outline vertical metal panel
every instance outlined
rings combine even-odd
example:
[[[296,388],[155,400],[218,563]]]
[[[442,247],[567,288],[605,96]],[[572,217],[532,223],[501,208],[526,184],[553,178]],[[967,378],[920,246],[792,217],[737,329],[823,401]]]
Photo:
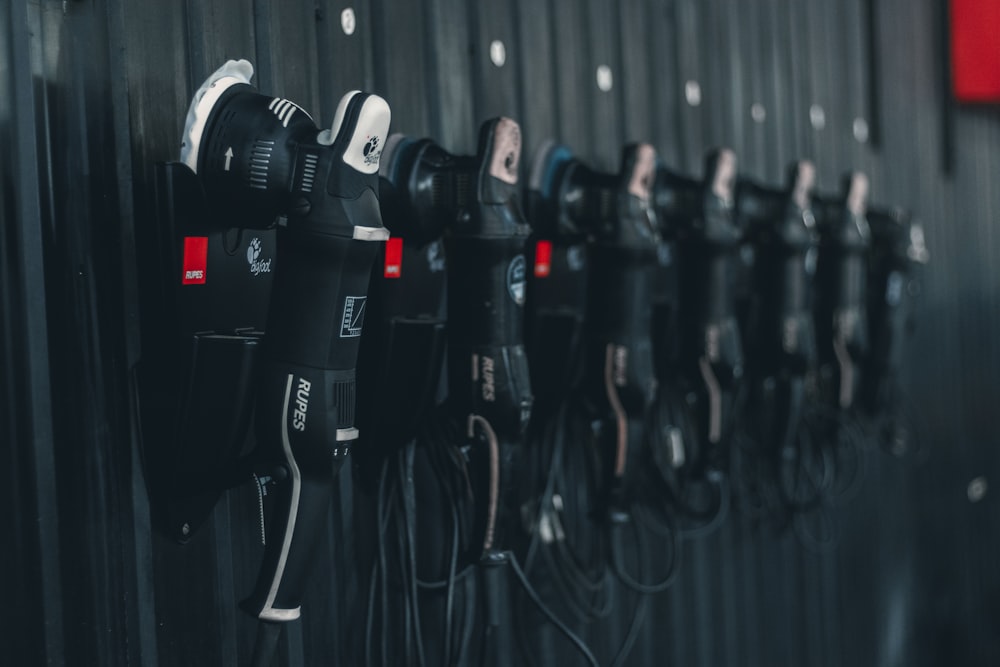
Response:
[[[261,77],[262,90],[293,100],[315,117],[319,114],[320,84],[317,57],[317,33],[316,26],[318,19],[315,3],[291,3],[280,0],[257,0],[257,19],[255,23],[258,57],[262,70],[266,68],[271,78]],[[322,82],[324,95],[339,96],[340,92],[327,89],[326,82]]]
[[[559,101],[556,92],[556,79],[559,74],[555,64],[553,32],[558,29],[552,15],[551,3],[534,0],[520,0],[516,3],[517,27],[517,62],[522,101],[519,117],[522,126],[524,157],[522,163],[528,168],[541,142],[559,137],[561,133],[558,123],[559,113]]]
[[[738,617],[740,644],[740,651],[745,657],[747,665],[763,665],[768,664],[762,660],[762,633],[760,629],[765,621],[758,612],[761,603],[759,579],[757,575],[759,564],[755,547],[757,529],[747,518],[735,522],[735,545],[734,556],[742,565],[737,575],[736,596],[740,603],[736,610]]]
[[[625,0],[618,5],[620,32],[617,37],[618,59],[621,65],[621,71],[616,78],[614,91],[621,103],[621,117],[623,128],[623,138],[626,143],[641,141],[655,143],[653,115],[657,112],[653,102],[652,70],[661,66],[654,58],[651,40],[656,39],[653,28],[655,19],[648,0]]]
[[[125,478],[120,504],[123,515],[121,543],[122,555],[122,574],[126,582],[126,598],[123,604],[127,620],[127,664],[158,665],[156,645],[154,602],[154,586],[148,575],[152,567],[152,543],[150,537],[150,513],[141,463],[135,446],[139,439],[137,401],[129,386],[126,447],[119,451],[119,471]],[[131,161],[132,139],[130,128],[128,88],[125,73],[125,36],[122,0],[109,0],[107,5],[98,7],[107,20],[107,37],[109,65],[108,114],[113,126],[113,152],[118,186],[117,197],[120,236],[118,251],[121,261],[121,284],[124,327],[124,368],[133,369],[141,354],[139,335],[139,302],[136,275],[137,262],[135,226],[130,224],[135,208]],[[132,381],[131,373],[127,373],[127,382]]]
[[[720,86],[720,98],[726,101],[718,106],[718,119],[712,122],[706,141],[713,146],[726,146],[736,151],[738,159],[746,150],[742,144],[749,117],[747,111],[749,104],[745,96],[744,79],[748,74],[743,52],[747,42],[755,38],[739,20],[738,7],[724,0],[717,0],[712,6],[714,29],[714,39],[703,40],[705,59],[713,65],[715,86]]]
[[[472,3],[470,7],[469,43],[468,50],[471,57],[471,85],[474,103],[473,114],[478,121],[497,116],[507,116],[519,121],[518,114],[521,107],[520,78],[518,61],[522,56],[517,50],[515,17],[512,3]]]
[[[651,138],[665,163],[674,168],[681,168],[683,152],[678,131],[681,121],[681,105],[685,104],[683,95],[684,83],[675,53],[676,16],[673,0],[648,0],[648,19],[647,27],[649,51],[647,56],[650,64],[649,85],[653,125]]]
[[[593,113],[591,106],[583,101],[590,97],[590,88],[594,80],[589,67],[589,59],[583,56],[589,48],[587,41],[587,26],[581,3],[564,0],[549,0],[552,7],[551,37],[555,61],[555,86],[558,114],[558,139],[586,159],[592,159],[589,143]]]
[[[197,83],[205,80],[216,68],[229,59],[246,59],[257,62],[257,52],[255,42],[253,0],[224,0],[220,2],[205,3],[189,0],[186,4],[187,30],[187,49],[189,56],[190,80]]]
[[[673,32],[668,38],[675,46],[674,58],[683,95],[678,116],[677,140],[680,152],[675,168],[694,174],[702,173],[703,154],[706,148],[702,140],[704,133],[704,106],[723,103],[717,98],[713,99],[705,89],[704,64],[700,58],[699,47],[708,36],[703,30],[700,20],[699,3],[691,0],[672,0],[670,7]],[[698,95],[690,95],[693,91],[698,91]]]
[[[986,665],[998,662],[996,491],[972,504],[966,490],[973,477],[999,478],[994,422],[1000,360],[994,341],[1000,329],[1000,253],[995,222],[1000,196],[992,181],[1000,166],[1000,126],[991,110],[955,109],[953,172],[942,173],[941,154],[949,134],[942,122],[941,0],[778,1],[774,0],[651,0],[474,4],[461,0],[416,3],[386,0],[352,3],[357,30],[345,35],[340,19],[345,3],[262,0],[61,3],[14,0],[0,10],[0,139],[11,148],[0,157],[0,281],[1,438],[0,484],[15,546],[4,559],[22,616],[5,615],[17,664],[241,664],[247,659],[254,625],[235,605],[252,583],[260,551],[250,488],[232,491],[190,545],[181,548],[150,532],[127,370],[139,354],[134,319],[146,307],[133,288],[134,238],[150,222],[152,164],[175,157],[189,94],[226,57],[252,57],[262,87],[303,104],[322,123],[330,122],[337,99],[347,88],[375,88],[393,104],[393,130],[434,138],[458,153],[474,150],[475,128],[486,115],[509,113],[523,124],[526,156],[551,135],[602,167],[614,166],[622,141],[651,138],[671,166],[697,175],[707,146],[733,144],[746,174],[774,182],[792,158],[815,157],[824,191],[835,189],[841,171],[860,167],[871,173],[875,200],[910,205],[924,218],[932,257],[906,376],[930,463],[911,467],[880,451],[868,453],[869,475],[858,499],[837,512],[843,535],[836,552],[817,555],[736,515],[708,541],[686,544],[682,575],[674,589],[657,598],[631,664],[955,664]],[[363,574],[353,568],[355,491],[346,472],[320,559],[333,565],[309,594],[309,617],[291,627],[281,649],[280,664],[314,664],[338,653],[350,665],[351,624]],[[855,139],[855,118],[865,118],[878,149]],[[508,56],[500,68],[488,56],[492,39],[503,40]],[[611,92],[597,89],[596,67],[611,68]],[[823,107],[826,125],[814,128],[808,113],[813,103]],[[698,106],[684,99],[688,80],[702,88]],[[750,116],[755,101],[765,108],[763,123]]]
[[[433,43],[428,62],[428,88],[424,93],[433,106],[431,131],[436,141],[448,150],[458,154],[471,154],[475,152],[478,126],[484,119],[474,112],[476,97],[472,88],[474,65],[479,62],[473,53],[475,41],[471,36],[476,28],[470,24],[472,9],[469,4],[455,0],[434,0],[427,12],[427,40]]]
[[[766,178],[766,164],[767,144],[762,124],[751,121],[750,115],[753,104],[760,103],[764,95],[765,66],[762,51],[765,47],[760,24],[764,19],[763,7],[759,0],[731,5],[734,20],[738,22],[745,37],[741,42],[741,52],[744,71],[743,84],[742,107],[734,108],[734,112],[743,118],[744,135],[739,155],[741,173],[751,178],[760,179]]]
[[[346,4],[337,0],[323,0],[316,3],[316,38],[318,63],[317,72],[320,100],[318,122],[322,124],[331,123],[341,94],[356,89],[375,92],[373,68],[374,52],[372,45],[374,26],[369,1],[363,0]]]
[[[426,137],[435,129],[432,114],[436,106],[436,96],[430,84],[435,74],[428,67],[428,53],[433,53],[433,45],[427,43],[426,38],[430,33],[429,18],[420,3],[403,3],[386,0],[370,0],[374,56],[375,91],[384,96],[392,108],[394,130],[413,136]]]
[[[3,560],[12,581],[13,604],[5,605],[2,620],[8,629],[22,629],[11,636],[12,659],[25,662],[64,661],[66,653],[62,613],[61,549],[54,469],[55,451],[46,342],[48,330],[44,293],[41,199],[37,178],[39,167],[35,138],[38,134],[36,106],[33,93],[29,20],[25,5],[12,2],[0,11],[0,135],[9,148],[0,159],[0,193],[3,252],[0,262],[3,274],[3,347],[5,408],[3,412],[4,464],[4,498],[15,517],[11,522],[12,553]]]
[[[787,46],[785,54],[787,61],[786,71],[788,84],[790,88],[786,102],[788,106],[786,123],[789,131],[790,146],[788,159],[811,159],[813,150],[812,143],[814,129],[811,119],[811,107],[812,81],[809,75],[809,60],[813,57],[806,45],[806,3],[787,3],[776,17]]]
[[[786,64],[781,52],[785,41],[776,20],[778,13],[777,0],[760,0],[756,8],[757,52],[759,59],[757,66],[757,93],[746,113],[750,114],[758,130],[759,142],[756,149],[761,151],[761,155],[756,157],[762,167],[761,178],[769,182],[779,181],[782,171],[782,158],[784,154],[784,130],[781,126],[782,116],[785,112],[781,107],[786,77],[782,67]]]
[[[687,562],[686,577],[689,583],[688,589],[691,596],[688,609],[690,614],[685,626],[693,629],[689,646],[693,660],[690,664],[696,664],[706,666],[720,664],[719,645],[717,634],[719,629],[715,612],[718,605],[724,603],[724,598],[718,597],[716,588],[719,566],[719,533],[713,534],[693,540],[690,547],[690,558]]]
[[[872,173],[876,163],[872,158],[879,136],[879,119],[872,116],[872,106],[869,99],[871,68],[871,61],[866,40],[866,22],[868,18],[864,11],[863,0],[845,3],[842,12],[841,25],[843,59],[842,66],[847,75],[846,87],[850,117],[864,119],[868,127],[868,139],[864,142],[855,141],[849,144],[849,161],[855,168],[869,173],[875,184],[880,175]]]
[[[729,7],[723,3],[710,1],[693,3],[697,16],[697,30],[690,38],[696,55],[701,78],[700,84],[705,103],[700,109],[702,141],[704,146],[711,147],[722,136],[726,134],[726,128],[730,125],[729,118],[734,113],[741,113],[733,103],[732,93],[725,71],[729,51],[738,45],[721,38],[727,29]]]
[[[618,11],[618,3],[611,0],[590,0],[586,3],[577,3],[578,12],[584,16],[586,23],[582,34],[584,50],[577,56],[583,65],[582,84],[575,103],[590,108],[591,117],[586,151],[580,154],[587,156],[598,168],[616,170],[619,166],[624,133],[624,126],[621,107],[623,80],[619,40],[626,38],[620,34],[621,21]]]
[[[724,523],[720,530],[719,550],[722,562],[721,571],[717,578],[717,586],[723,600],[717,607],[717,617],[720,621],[718,634],[716,639],[719,649],[720,660],[724,663],[739,662],[748,667],[754,664],[753,657],[744,657],[745,652],[741,643],[741,628],[745,622],[744,617],[739,613],[743,603],[739,581],[744,569],[743,563],[738,556],[737,520]]]

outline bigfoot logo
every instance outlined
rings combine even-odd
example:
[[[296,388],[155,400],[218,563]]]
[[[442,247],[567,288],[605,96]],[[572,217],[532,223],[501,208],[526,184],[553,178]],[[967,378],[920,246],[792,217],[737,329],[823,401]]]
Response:
[[[271,272],[271,259],[261,260],[260,258],[262,246],[259,238],[254,237],[248,245],[246,256],[250,269],[251,274],[255,276],[265,273]]]

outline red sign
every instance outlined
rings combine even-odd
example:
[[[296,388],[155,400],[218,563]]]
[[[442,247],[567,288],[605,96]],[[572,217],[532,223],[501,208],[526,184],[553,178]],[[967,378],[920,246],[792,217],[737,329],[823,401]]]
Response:
[[[995,0],[951,0],[951,57],[953,93],[958,100],[966,102],[979,102],[1000,101],[1000,3]]]
[[[182,276],[182,284],[186,285],[199,284],[205,284],[207,269],[207,251],[208,237],[184,237]]]
[[[549,277],[551,270],[552,245],[550,241],[544,240],[538,240],[535,246],[534,271],[534,276],[540,278]]]
[[[391,237],[386,241],[385,248],[384,277],[388,279],[395,279],[401,277],[401,271],[403,240],[399,237]]]

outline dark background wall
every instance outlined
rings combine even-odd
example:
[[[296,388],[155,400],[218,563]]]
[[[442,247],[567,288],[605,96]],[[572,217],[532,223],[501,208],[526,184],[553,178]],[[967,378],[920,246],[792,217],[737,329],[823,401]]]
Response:
[[[838,517],[842,534],[838,549],[821,555],[733,516],[714,537],[687,546],[680,581],[661,597],[634,653],[634,664],[719,665],[1000,665],[1000,503],[989,485],[1000,478],[995,422],[1000,364],[1000,233],[994,230],[1000,206],[1000,120],[994,108],[960,108],[948,102],[944,0],[519,0],[511,2],[364,0],[352,2],[357,30],[348,37],[340,24],[345,2],[326,0],[11,0],[0,7],[0,500],[6,518],[2,568],[8,579],[1,623],[5,664],[235,665],[247,652],[253,628],[234,603],[251,585],[258,558],[254,498],[243,489],[229,493],[190,545],[178,547],[151,530],[130,372],[142,355],[137,323],[145,302],[136,288],[136,231],[150,224],[153,163],[176,158],[187,100],[202,79],[227,58],[249,57],[260,88],[297,101],[326,124],[341,93],[356,86],[385,95],[393,107],[393,130],[435,139],[454,152],[472,151],[479,121],[501,113],[520,120],[529,153],[546,137],[559,139],[599,166],[611,168],[624,141],[648,140],[679,170],[698,174],[704,150],[723,143],[736,149],[744,174],[775,183],[795,157],[816,160],[822,189],[832,190],[847,168],[869,173],[876,202],[908,205],[924,220],[932,261],[926,273],[919,327],[907,355],[906,383],[927,452],[903,461],[873,450],[862,492]],[[357,604],[358,581],[350,564],[352,485],[344,478],[324,557],[329,565],[281,649],[287,664],[329,662],[341,647]],[[498,68],[489,56],[492,41],[503,41],[507,60]],[[595,71],[610,67],[612,88],[599,90]],[[967,493],[971,480],[982,477],[988,486],[983,497]]]

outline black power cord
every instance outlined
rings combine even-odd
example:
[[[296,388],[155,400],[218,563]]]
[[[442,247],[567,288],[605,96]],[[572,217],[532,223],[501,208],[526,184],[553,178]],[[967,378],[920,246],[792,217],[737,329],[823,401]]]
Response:
[[[522,588],[534,605],[573,645],[591,666],[598,667],[599,663],[584,642],[574,633],[556,616],[542,600],[525,575],[513,553],[505,551],[504,555]]]
[[[652,471],[657,471],[653,494],[648,503],[659,508],[664,517],[671,517],[675,512],[684,522],[670,520],[663,530],[677,530],[684,538],[698,538],[713,532],[727,517],[731,499],[730,486],[725,474],[707,462],[693,463],[686,460],[693,455],[689,450],[685,452],[685,463],[675,466],[673,460],[665,461],[655,454],[664,450],[664,441],[669,441],[673,430],[679,435],[681,448],[685,449],[699,442],[687,407],[674,393],[661,390],[661,393],[648,412],[646,419],[647,448],[654,453]],[[736,409],[722,428],[726,438],[736,434]],[[708,506],[697,506],[691,497],[709,492]],[[741,394],[734,397],[734,406],[741,405]]]
[[[671,557],[667,573],[661,580],[654,582],[645,582],[639,581],[627,572],[624,564],[619,530],[627,523],[632,526],[636,539],[637,552],[641,560],[645,547],[642,537],[642,532],[638,527],[635,521],[622,517],[612,520],[611,550],[612,556],[611,561],[615,574],[624,585],[635,592],[646,595],[651,595],[665,591],[676,579],[678,569],[676,565],[679,560],[679,538],[674,538],[671,550]]]
[[[416,571],[415,494],[413,487],[413,466],[415,443],[411,443],[398,453],[394,466],[388,459],[383,463],[378,488],[378,553],[369,585],[369,605],[366,622],[365,663],[371,665],[375,659],[372,640],[375,632],[375,616],[381,613],[379,664],[393,664],[388,639],[392,632],[391,610],[400,614],[405,635],[402,657],[407,664],[425,664],[419,604],[420,591],[445,590],[447,596],[444,627],[445,665],[465,664],[474,627],[477,591],[475,578],[470,576],[477,568],[471,564],[459,571],[458,563],[461,546],[461,502],[447,474],[443,474],[442,464],[457,469],[454,456],[431,456],[432,466],[448,507],[451,520],[451,543],[448,549],[448,576],[442,581],[426,581],[419,578]],[[504,564],[509,564],[525,594],[539,610],[574,646],[592,666],[598,664],[586,644],[547,607],[529,581],[512,552],[494,552]],[[460,627],[456,627],[456,587],[459,582],[466,582],[463,598],[464,618]],[[390,606],[390,589],[403,595],[402,604]],[[430,437],[447,435],[447,426],[427,430]],[[389,538],[395,521],[397,542],[391,551]],[[396,569],[400,578],[398,587],[392,580]],[[398,563],[393,563],[390,553],[398,555]],[[400,500],[404,505],[402,513],[398,511]]]
[[[437,451],[438,445],[425,443],[435,482],[444,495],[449,510],[451,539],[447,549],[448,566],[446,578],[440,581],[427,581],[420,578],[417,571],[416,492],[414,474],[414,463],[418,443],[411,441],[395,454],[395,465],[391,465],[388,457],[383,463],[378,488],[378,556],[373,565],[369,589],[369,605],[366,622],[365,664],[373,664],[372,639],[375,632],[374,617],[381,612],[381,664],[391,664],[389,638],[393,633],[389,615],[394,611],[401,616],[405,664],[423,665],[427,664],[419,591],[445,591],[446,599],[444,626],[444,664],[462,663],[461,647],[457,659],[454,639],[457,635],[455,620],[456,584],[474,571],[472,565],[459,572],[458,563],[461,546],[461,520],[451,481],[443,471],[442,464],[455,469],[454,457]],[[390,604],[390,589],[402,597],[398,604]],[[398,569],[399,582],[396,586],[391,574]],[[388,536],[395,533],[395,545],[390,545]],[[426,433],[435,435],[445,431],[428,429]],[[465,605],[474,612],[474,599]],[[381,592],[380,599],[376,606],[376,592]],[[474,591],[469,590],[469,597],[474,598]],[[468,627],[461,630],[468,634]],[[463,638],[462,645],[469,643]]]
[[[416,521],[416,502],[413,475],[413,468],[415,452],[415,443],[410,442],[404,450],[398,461],[399,474],[403,484],[403,492],[405,511],[405,533],[407,564],[406,572],[409,585],[409,605],[412,610],[414,627],[413,631],[416,642],[416,647],[418,663],[421,667],[425,666],[425,659],[418,601],[416,544],[414,532]]]
[[[607,583],[602,554],[598,551],[596,567],[589,567],[578,560],[577,550],[567,543],[569,536],[559,517],[567,504],[563,494],[570,490],[566,477],[565,454],[567,440],[572,440],[575,445],[580,445],[583,439],[579,434],[580,416],[574,407],[566,402],[558,411],[529,442],[530,449],[538,453],[538,468],[547,471],[544,489],[539,500],[525,559],[525,571],[531,573],[538,552],[542,554],[551,573],[552,582],[562,589],[572,613],[583,621],[606,617],[608,612],[607,603],[595,605],[584,600],[576,600],[580,592],[587,593],[586,597],[599,596]],[[573,499],[588,498],[596,484],[593,471],[594,465],[588,463],[582,471],[578,469],[571,476],[576,483]],[[546,449],[551,450],[546,461]]]
[[[540,553],[546,565],[546,582],[554,585],[560,600],[580,622],[592,622],[608,616],[612,612],[610,590],[612,576],[636,596],[628,630],[613,660],[612,665],[623,665],[634,646],[648,610],[648,596],[665,591],[675,581],[679,571],[682,533],[674,517],[674,508],[662,500],[662,493],[652,493],[652,503],[659,510],[654,517],[643,502],[632,503],[626,512],[612,513],[609,521],[596,523],[600,528],[598,546],[606,545],[607,556],[601,548],[595,577],[580,562],[556,513],[576,504],[562,501],[557,509],[555,500],[563,497],[558,492],[567,488],[566,442],[573,442],[573,452],[588,451],[582,444],[592,435],[586,408],[568,400],[555,414],[536,429],[530,443],[537,456],[539,469],[547,471],[542,479],[544,485],[527,550],[525,570],[530,572]],[[667,553],[666,571],[655,581],[647,581],[649,543],[645,536],[646,532],[664,537],[670,546],[656,553]],[[713,529],[724,516],[729,494],[723,477],[714,475],[709,478],[717,491],[718,502],[714,503],[706,527]],[[622,531],[627,523],[631,527],[638,558],[635,573],[630,572],[625,562],[625,546]],[[593,496],[596,479],[590,488],[576,489],[574,500]],[[536,664],[535,656],[526,650],[523,654],[526,664]],[[572,478],[579,486],[588,475],[577,472]],[[521,643],[527,644],[522,622],[519,626]],[[595,594],[600,598],[595,606]]]

